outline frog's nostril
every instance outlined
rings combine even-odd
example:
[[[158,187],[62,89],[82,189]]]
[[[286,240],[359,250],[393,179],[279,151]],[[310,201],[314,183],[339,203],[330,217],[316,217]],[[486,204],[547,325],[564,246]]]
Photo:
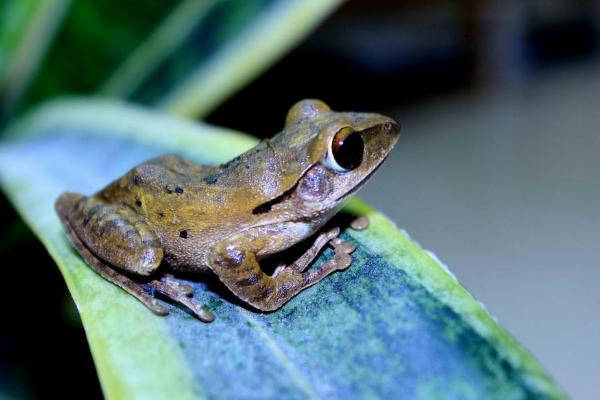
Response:
[[[386,133],[391,134],[397,133],[399,130],[399,125],[395,123],[391,122],[387,122],[383,124],[383,129]]]

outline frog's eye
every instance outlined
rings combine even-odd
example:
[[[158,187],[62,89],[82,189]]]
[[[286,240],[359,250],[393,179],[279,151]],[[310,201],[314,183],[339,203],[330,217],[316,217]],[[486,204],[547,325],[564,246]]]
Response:
[[[345,172],[355,169],[361,164],[363,159],[364,145],[361,135],[350,128],[343,128],[336,133],[330,145],[325,163],[334,170],[338,171]]]

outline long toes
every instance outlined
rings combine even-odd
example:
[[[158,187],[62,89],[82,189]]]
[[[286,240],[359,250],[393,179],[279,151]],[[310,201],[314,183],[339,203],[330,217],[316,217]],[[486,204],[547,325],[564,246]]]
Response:
[[[184,292],[185,295],[189,296],[193,295],[194,288],[193,287],[193,286],[187,284],[179,283],[179,287],[182,292]]]
[[[182,293],[187,296],[191,296],[193,293],[193,286],[186,284],[180,282],[175,279],[174,279],[173,275],[169,274],[165,274],[160,280],[167,284],[175,290],[176,290]]]
[[[208,323],[214,321],[215,317],[213,313],[204,305],[192,299],[190,303],[186,304],[194,313],[201,321]]]
[[[153,303],[147,305],[150,310],[155,314],[161,316],[165,316],[169,314],[169,308],[164,305],[160,304],[156,301],[151,302]]]
[[[167,279],[156,280],[151,282],[151,284],[154,288],[157,291],[168,298],[185,306],[189,309],[203,322],[212,322],[215,318],[214,314],[203,305],[187,295],[185,291],[181,290],[178,282],[171,280]],[[188,284],[183,286],[189,286]]]
[[[175,282],[174,284],[174,288],[177,290],[178,290],[187,296],[191,296],[193,293],[193,286],[179,282]]]
[[[331,239],[329,240],[336,238],[340,233],[340,229],[339,227],[335,227],[329,230],[330,231],[325,232],[327,239]]]
[[[325,262],[318,271],[328,271],[327,275],[331,272],[338,270],[342,270],[346,269],[350,266],[352,261],[351,256],[345,253],[336,253],[333,258]]]
[[[355,251],[356,247],[356,245],[346,242],[340,238],[336,237],[330,241],[331,244],[334,248],[335,253],[341,253],[350,254]]]
[[[343,270],[347,268],[351,265],[352,260],[350,255],[346,253],[340,253],[335,255],[334,259],[335,263],[335,268],[339,270]]]

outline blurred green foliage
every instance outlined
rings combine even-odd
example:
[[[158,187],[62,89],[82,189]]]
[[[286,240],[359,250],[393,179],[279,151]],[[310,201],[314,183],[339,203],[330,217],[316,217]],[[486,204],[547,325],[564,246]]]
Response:
[[[4,72],[7,69],[9,60],[17,47],[26,30],[38,3],[36,0],[9,1],[0,2],[0,71]]]
[[[20,110],[24,110],[45,99],[64,95],[97,93],[104,96],[129,98],[146,104],[160,104],[173,112],[196,116],[204,116],[237,90],[261,73],[311,31],[341,0],[314,0],[298,1],[276,0],[166,0],[158,2],[138,0],[48,0],[44,2],[32,0],[5,0],[2,6],[2,36],[0,40],[0,75],[7,78],[0,81],[0,90],[4,119],[12,118]]]
[[[44,62],[44,66],[35,83],[28,98],[28,103],[32,104],[49,97],[71,93],[81,94],[93,93],[109,75],[139,44],[142,39],[151,33],[154,28],[177,2],[176,0],[147,1],[143,0],[99,0],[89,1],[73,1],[60,30]]]

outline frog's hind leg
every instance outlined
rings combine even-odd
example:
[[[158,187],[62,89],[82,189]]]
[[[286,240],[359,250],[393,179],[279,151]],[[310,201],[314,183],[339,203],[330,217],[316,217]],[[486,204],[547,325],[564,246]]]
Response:
[[[107,203],[101,199],[94,196],[88,197],[73,193],[63,193],[56,202],[55,208],[63,223],[72,232],[71,236],[76,236],[88,249],[91,253],[115,267],[138,275],[147,276],[153,273],[158,267],[163,257],[163,250],[156,235],[144,218],[127,205]]]
[[[57,201],[55,207],[67,234],[73,245],[91,268],[104,278],[120,287],[135,297],[156,314],[165,315],[169,313],[168,308],[161,304],[153,297],[154,292],[158,292],[169,298],[186,306],[203,321],[210,322],[215,318],[205,307],[190,297],[192,293],[192,288],[176,281],[168,274],[147,283],[135,281],[135,276],[129,277],[117,271],[115,267],[134,275],[147,276],[153,274],[159,266],[163,256],[163,250],[158,240],[143,218],[124,205],[106,203],[94,197],[86,197],[72,193],[64,193]],[[147,293],[145,286],[152,294]]]
[[[62,220],[67,234],[72,244],[86,262],[94,271],[107,280],[118,286],[135,297],[154,313],[158,315],[167,315],[169,312],[168,308],[161,304],[144,290],[142,286],[117,271],[100,259],[95,256],[82,242],[74,231],[68,220]]]

